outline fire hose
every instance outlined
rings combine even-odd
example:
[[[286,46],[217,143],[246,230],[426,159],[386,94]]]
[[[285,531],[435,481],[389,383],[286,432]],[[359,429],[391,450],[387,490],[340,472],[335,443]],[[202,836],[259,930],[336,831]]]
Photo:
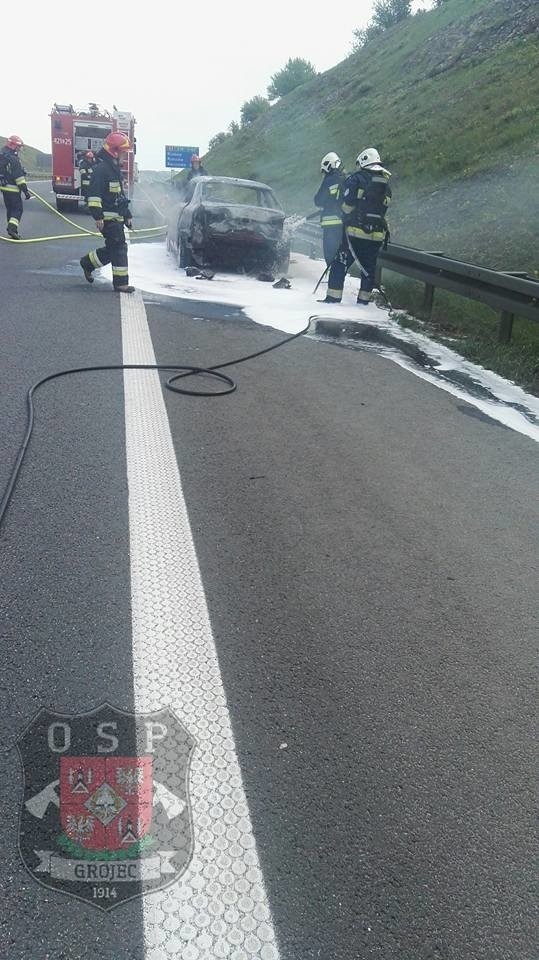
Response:
[[[82,236],[91,236],[102,237],[101,233],[97,231],[93,231],[79,224],[67,217],[41,196],[34,191],[30,190],[32,197],[36,198],[46,207],[68,224],[76,228],[80,233],[56,235],[23,239],[16,239],[9,237],[4,237],[0,236],[0,240],[10,243],[19,244],[24,244],[49,241],[71,239],[81,239]],[[145,234],[143,236],[167,232],[167,226],[164,224],[157,227],[152,227],[129,230],[129,236]]]

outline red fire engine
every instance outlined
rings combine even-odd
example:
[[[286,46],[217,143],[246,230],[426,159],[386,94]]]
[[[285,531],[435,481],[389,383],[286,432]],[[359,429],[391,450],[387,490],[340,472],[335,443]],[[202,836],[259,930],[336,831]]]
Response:
[[[121,164],[126,192],[131,197],[136,175],[135,153],[136,143],[134,134],[135,122],[133,114],[115,109],[112,114],[92,102],[86,110],[77,111],[72,105],[55,104],[51,112],[52,154],[52,184],[58,210],[77,209],[80,197],[80,172],[78,166],[79,160],[89,149],[96,153],[100,149],[106,136],[112,132],[120,132],[126,134],[133,146],[133,150],[121,156]]]

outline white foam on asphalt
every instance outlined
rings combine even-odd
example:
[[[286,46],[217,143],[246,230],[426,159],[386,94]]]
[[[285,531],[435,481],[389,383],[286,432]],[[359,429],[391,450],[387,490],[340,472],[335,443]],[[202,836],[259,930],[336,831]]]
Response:
[[[401,340],[415,345],[429,356],[440,373],[453,371],[470,379],[471,389],[443,379],[412,361],[397,349],[376,346],[375,350],[421,378],[476,408],[493,419],[539,442],[539,400],[504,378],[464,359],[448,347],[434,342],[422,333],[401,328],[388,312],[373,305],[359,309],[355,303],[358,280],[347,277],[342,305],[328,308],[316,302],[326,294],[324,284],[314,296],[313,289],[324,268],[323,262],[294,253],[288,276],[292,283],[292,290],[274,290],[272,285],[241,275],[217,273],[213,281],[190,279],[177,266],[175,257],[167,252],[165,243],[137,243],[130,246],[130,279],[141,290],[151,294],[205,302],[212,302],[239,307],[254,322],[292,333],[302,328],[311,314],[322,313],[330,319],[367,323],[385,330]],[[474,388],[489,395],[478,396],[474,394]]]
[[[222,958],[233,960],[278,960],[279,956],[250,820],[200,574],[158,373],[151,371],[124,372],[129,513],[134,688],[136,712],[147,713],[169,706],[197,741],[189,776],[195,844],[193,859],[182,877],[168,888],[143,897],[145,960],[204,960]],[[156,364],[142,296],[138,293],[121,301],[124,364]]]

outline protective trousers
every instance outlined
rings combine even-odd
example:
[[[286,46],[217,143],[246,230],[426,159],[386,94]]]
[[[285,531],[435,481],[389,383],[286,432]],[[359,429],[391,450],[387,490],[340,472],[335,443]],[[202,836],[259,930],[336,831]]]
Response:
[[[343,228],[341,223],[340,225],[326,226],[322,227],[323,235],[323,252],[326,265],[329,267],[337,255],[343,241]]]
[[[91,252],[81,259],[81,265],[90,272],[108,264],[112,263],[113,284],[115,288],[124,286],[129,284],[128,271],[128,253],[125,239],[123,223],[118,221],[105,221],[102,232],[105,240],[105,246]]]
[[[327,298],[334,302],[340,302],[343,294],[345,276],[356,258],[365,272],[361,274],[360,289],[358,295],[358,303],[368,303],[371,298],[371,293],[375,285],[375,274],[378,255],[383,243],[378,241],[348,236],[344,240],[338,255],[331,267],[328,281]],[[350,246],[352,247],[355,257],[351,253]]]
[[[22,217],[23,209],[23,205],[19,189],[15,191],[3,189],[1,190],[4,200],[6,211],[8,226],[10,225],[17,230]]]

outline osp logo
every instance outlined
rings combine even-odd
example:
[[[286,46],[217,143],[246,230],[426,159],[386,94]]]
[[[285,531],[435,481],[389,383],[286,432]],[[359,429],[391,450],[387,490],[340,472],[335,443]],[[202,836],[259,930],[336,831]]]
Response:
[[[189,789],[189,767],[196,741],[168,707],[152,714],[129,714],[105,703],[92,712],[67,716],[41,709],[17,743],[24,770],[24,788],[19,827],[19,850],[26,868],[39,883],[85,900],[106,911],[132,898],[160,889],[175,881],[186,869],[193,854],[193,835]]]

